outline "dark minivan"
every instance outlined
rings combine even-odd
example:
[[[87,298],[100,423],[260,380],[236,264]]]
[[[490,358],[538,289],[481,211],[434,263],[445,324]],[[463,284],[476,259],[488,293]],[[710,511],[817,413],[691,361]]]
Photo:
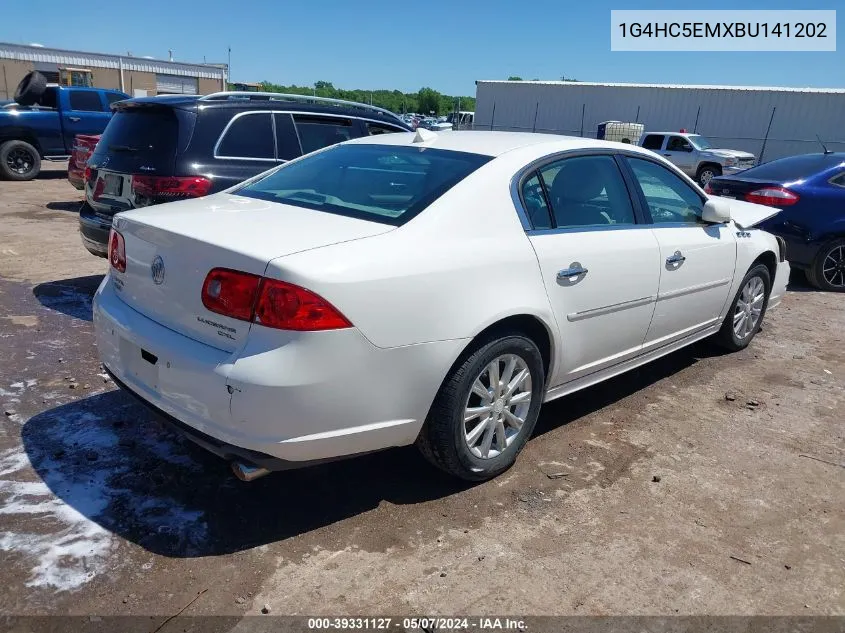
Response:
[[[310,96],[247,92],[223,92],[204,96],[162,96],[130,99],[113,105],[114,114],[88,163],[85,175],[85,202],[80,212],[80,231],[84,245],[92,254],[107,257],[109,232],[114,214],[121,211],[218,192],[282,163],[327,146],[366,135],[412,131],[408,125],[391,112],[365,104]]]

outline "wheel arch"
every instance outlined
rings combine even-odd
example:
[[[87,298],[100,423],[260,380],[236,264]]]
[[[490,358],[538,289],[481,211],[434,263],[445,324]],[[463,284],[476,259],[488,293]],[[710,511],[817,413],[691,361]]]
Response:
[[[513,332],[519,332],[525,335],[535,343],[540,351],[543,362],[546,380],[548,380],[555,361],[554,345],[555,337],[551,325],[538,315],[527,313],[518,313],[500,317],[482,328],[471,338],[458,355],[450,368],[450,372],[483,341],[487,341],[495,337],[496,333]]]
[[[720,173],[722,170],[722,165],[717,162],[710,160],[705,160],[698,165],[696,169],[696,177],[704,169],[707,167],[711,167],[716,168]]]
[[[765,265],[769,272],[770,276],[770,281],[773,285],[774,283],[778,265],[778,258],[776,254],[769,250],[765,250],[756,257],[747,270],[751,270],[755,266],[759,264]]]
[[[0,128],[0,145],[8,141],[23,141],[33,146],[39,154],[39,156],[43,158],[43,153],[37,139],[29,129],[24,127],[12,127],[8,128]]]

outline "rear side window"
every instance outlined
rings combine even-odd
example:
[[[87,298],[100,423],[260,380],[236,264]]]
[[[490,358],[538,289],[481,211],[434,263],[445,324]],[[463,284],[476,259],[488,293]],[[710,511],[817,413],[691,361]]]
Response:
[[[352,120],[347,119],[302,115],[294,115],[294,120],[301,144],[303,155],[328,146],[349,140],[355,136]]]
[[[108,92],[105,94],[108,104],[110,105],[115,102],[124,100],[128,97],[118,93]]]
[[[653,150],[657,150],[661,149],[665,137],[662,135],[647,135],[643,141],[642,146],[647,149]]]
[[[468,153],[416,147],[353,144],[332,148],[278,168],[261,179],[237,190],[238,195],[266,200],[394,225],[401,225],[416,215],[464,178],[489,161],[491,157]]]
[[[274,160],[274,137],[270,112],[244,114],[235,118],[227,128],[215,151],[215,157],[229,157]]]
[[[69,95],[71,109],[75,111],[88,111],[99,112],[103,111],[103,105],[101,101],[99,93],[91,91],[71,91]]]
[[[842,172],[829,180],[830,183],[836,186],[845,188],[845,172]]]
[[[612,156],[585,156],[570,158],[550,164],[539,171],[550,202],[556,227],[581,227],[636,223],[633,208],[622,174]]]

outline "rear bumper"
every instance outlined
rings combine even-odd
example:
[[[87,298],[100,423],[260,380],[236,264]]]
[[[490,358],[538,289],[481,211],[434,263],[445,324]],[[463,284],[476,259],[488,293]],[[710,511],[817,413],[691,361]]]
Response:
[[[68,181],[78,190],[83,190],[85,185],[84,181],[84,177],[83,170],[79,169],[74,166],[69,166],[68,171]]]
[[[79,220],[79,226],[80,236],[85,247],[90,253],[102,257],[108,257],[108,242],[111,225],[111,220],[107,221],[94,213],[90,206],[85,202],[80,209]]]
[[[231,354],[209,346],[164,327],[129,307],[116,295],[108,274],[95,295],[93,309],[97,346],[103,364],[121,386],[145,402],[196,443],[227,459],[237,459],[276,470],[414,443],[442,379],[465,342],[447,341],[387,349],[374,347],[356,328],[314,333],[292,333],[254,326],[243,349]]]

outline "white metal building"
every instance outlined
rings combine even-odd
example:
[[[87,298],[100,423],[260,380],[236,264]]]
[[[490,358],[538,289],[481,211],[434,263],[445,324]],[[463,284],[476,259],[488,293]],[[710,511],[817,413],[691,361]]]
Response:
[[[715,146],[748,151],[765,161],[790,155],[820,151],[817,134],[832,151],[845,151],[845,89],[817,89],[569,82],[551,81],[477,81],[475,129],[547,132],[579,136],[595,137],[599,123],[613,120],[644,123],[646,131],[674,131],[682,128],[705,135]]]

